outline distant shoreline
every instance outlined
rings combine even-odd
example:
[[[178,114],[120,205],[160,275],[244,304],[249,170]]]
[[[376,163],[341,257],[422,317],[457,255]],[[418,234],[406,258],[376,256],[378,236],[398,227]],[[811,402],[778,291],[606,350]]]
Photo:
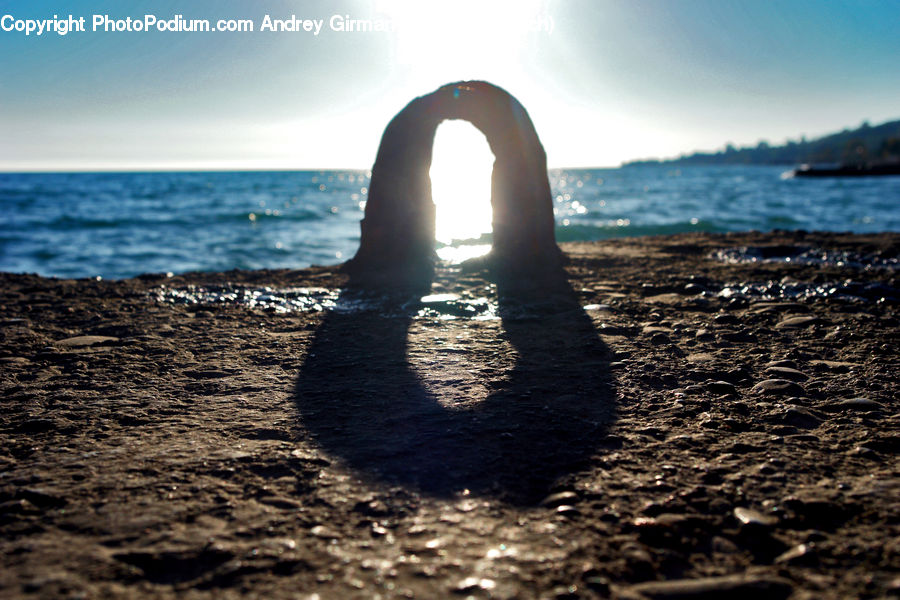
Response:
[[[721,151],[696,151],[673,158],[661,158],[641,159],[623,162],[622,167],[649,165],[708,166],[748,166],[752,165],[769,166],[798,166],[802,164],[827,165],[867,164],[900,160],[900,119],[872,126],[865,122],[854,130],[847,129],[810,140],[802,136],[797,141],[789,140],[783,145],[771,146],[765,141],[760,141],[757,145],[738,148],[729,143]]]

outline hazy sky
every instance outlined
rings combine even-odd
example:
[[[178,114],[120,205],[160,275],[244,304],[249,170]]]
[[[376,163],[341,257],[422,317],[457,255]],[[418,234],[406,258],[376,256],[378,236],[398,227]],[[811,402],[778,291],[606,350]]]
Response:
[[[768,141],[774,144],[804,134],[811,137],[869,120],[874,124],[900,116],[900,1],[714,0],[530,1],[376,2],[372,1],[246,2],[207,0],[176,2],[45,2],[0,0],[0,24],[13,27],[18,20],[84,17],[87,31],[65,34],[0,31],[0,169],[257,168],[370,167],[384,126],[408,101],[445,83],[462,79],[487,79],[514,94],[530,113],[553,166],[613,166],[630,159]],[[187,19],[251,19],[254,32],[92,32],[93,15],[144,20],[145,13],[166,21],[180,15]],[[385,19],[393,22],[393,32],[338,32],[328,26],[333,14],[359,20]],[[320,33],[259,31],[265,17],[324,20]]]

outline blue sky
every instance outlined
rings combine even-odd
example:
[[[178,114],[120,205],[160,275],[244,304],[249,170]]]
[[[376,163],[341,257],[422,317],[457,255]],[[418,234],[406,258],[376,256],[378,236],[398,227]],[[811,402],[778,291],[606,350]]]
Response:
[[[383,127],[407,101],[449,81],[486,78],[513,93],[529,111],[546,148],[551,166],[614,166],[625,160],[767,141],[775,144],[804,134],[811,137],[858,124],[900,118],[900,1],[766,1],[690,0],[574,1],[524,0],[514,3],[460,0],[454,2],[382,1],[237,2],[231,1],[155,2],[0,2],[0,16],[11,15],[9,20],[85,17],[89,31],[37,36],[0,30],[0,170],[187,168],[366,168],[371,165]],[[251,33],[91,32],[94,14],[139,18],[148,13],[162,19],[251,19],[257,30]],[[274,18],[323,19],[326,23],[321,34],[258,31],[266,14]],[[394,32],[335,32],[327,27],[332,15],[391,20]]]

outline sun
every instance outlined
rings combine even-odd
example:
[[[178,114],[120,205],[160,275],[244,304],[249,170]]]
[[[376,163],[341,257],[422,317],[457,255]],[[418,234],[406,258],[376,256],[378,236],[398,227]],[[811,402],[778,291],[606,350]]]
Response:
[[[425,67],[428,72],[444,75],[452,73],[471,73],[472,69],[481,70],[487,67],[500,67],[515,63],[536,17],[541,13],[541,0],[520,0],[513,6],[508,3],[479,0],[455,0],[451,3],[415,0],[384,0],[375,4],[376,11],[388,18],[394,27],[395,61],[400,65]]]
[[[460,260],[485,253],[491,248],[482,237],[491,232],[492,213],[490,201],[491,179],[494,157],[483,134],[467,121],[446,121],[439,126],[435,139],[431,171],[432,195],[436,209],[436,239],[441,247],[438,251],[439,256],[447,260]]]

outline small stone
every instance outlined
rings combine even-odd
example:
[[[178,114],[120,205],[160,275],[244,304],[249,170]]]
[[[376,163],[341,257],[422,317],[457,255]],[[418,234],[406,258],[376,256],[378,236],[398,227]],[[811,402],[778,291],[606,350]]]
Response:
[[[794,382],[784,379],[768,379],[755,384],[751,390],[754,393],[775,396],[804,396],[805,394],[803,387]]]
[[[222,457],[227,460],[241,461],[246,462],[254,456],[250,453],[245,451],[237,450],[227,450],[222,453]]]
[[[297,510],[303,507],[301,504],[289,498],[275,496],[273,497],[261,498],[258,502],[277,508],[288,510]]]
[[[848,372],[852,369],[861,366],[857,363],[838,361],[818,360],[814,360],[811,364],[833,371],[843,373]]]
[[[665,293],[645,297],[645,301],[648,303],[655,304],[671,305],[676,306],[684,303],[684,299],[680,294],[674,293]]]
[[[606,510],[599,516],[599,520],[606,523],[619,523],[621,520],[621,516],[618,512]]]
[[[21,498],[27,500],[34,505],[43,509],[50,508],[59,508],[68,505],[68,500],[61,495],[55,494],[46,490],[37,488],[24,488],[17,490],[16,495]]]
[[[775,361],[771,361],[765,365],[766,368],[783,367],[793,369],[797,369],[798,367],[797,363],[792,360],[777,360]]]
[[[612,310],[611,305],[607,304],[588,304],[582,307],[584,311],[608,311]]]
[[[853,503],[843,502],[838,502],[825,498],[801,498],[790,496],[782,500],[782,505],[790,511],[808,528],[812,526],[818,529],[836,527],[847,520],[851,516],[859,511],[859,507]]]
[[[725,381],[711,381],[706,383],[706,386],[709,391],[716,394],[725,395],[736,395],[737,391],[734,385]]]
[[[574,585],[568,586],[556,586],[551,592],[549,597],[553,598],[556,600],[575,600],[582,597],[582,596],[578,594],[578,587]]]
[[[738,546],[728,539],[720,536],[714,536],[711,540],[711,545],[714,552],[729,554],[733,554],[739,552]]]
[[[890,581],[886,586],[886,590],[891,597],[896,597],[900,596],[900,576],[897,576]]]
[[[660,327],[659,325],[649,324],[650,325],[645,325],[641,331],[644,335],[652,335],[656,333],[668,333],[672,330],[667,327]]]
[[[55,342],[56,346],[68,347],[70,348],[85,347],[101,344],[108,344],[113,342],[117,342],[120,338],[106,336],[83,335],[85,336],[77,336],[68,338]]]
[[[814,544],[800,544],[788,550],[775,558],[775,564],[808,565],[817,562],[817,558],[814,552]]]
[[[789,311],[794,312],[809,312],[809,307],[803,304],[790,302],[758,302],[751,305],[750,311],[759,314],[778,312],[785,312]]]
[[[736,442],[727,448],[727,451],[734,454],[749,454],[763,451],[765,447],[757,445],[740,442]]]
[[[715,334],[708,329],[700,329],[696,332],[695,336],[698,340],[703,341],[711,341],[715,340]]]
[[[577,503],[579,500],[578,494],[571,490],[567,490],[552,494],[543,499],[540,504],[543,506],[551,508],[558,507],[564,505],[569,505]]]
[[[812,543],[826,541],[828,538],[827,534],[821,531],[817,530],[812,530],[807,533],[806,538],[807,543],[814,542]]]
[[[653,556],[645,549],[635,543],[627,543],[622,548],[621,552],[632,571],[642,572],[646,572],[653,568]]]
[[[561,505],[557,506],[555,511],[557,514],[569,517],[580,515],[580,511],[574,506],[568,505]]]
[[[774,377],[799,382],[806,381],[810,378],[800,371],[794,368],[779,366],[774,366],[766,369],[766,373]]]
[[[736,507],[733,512],[736,519],[744,526],[753,527],[768,528],[777,524],[777,519],[773,516],[764,514],[758,511],[752,509],[741,507]]]
[[[606,577],[598,576],[589,576],[584,579],[586,586],[604,597],[608,597],[610,593],[610,581]]]
[[[726,576],[664,581],[652,581],[631,586],[630,590],[651,599],[750,598],[764,597],[768,600],[779,600],[787,598],[794,591],[791,583],[785,579],[774,577],[739,575],[728,575]]]
[[[467,594],[480,589],[485,591],[494,589],[497,583],[493,580],[485,578],[467,577],[461,581],[454,587],[453,591],[462,594]]]
[[[803,443],[820,443],[822,439],[818,436],[813,434],[798,434],[785,435],[785,440],[789,441],[793,441]]]
[[[863,442],[864,445],[873,449],[879,452],[884,452],[890,454],[900,454],[900,435],[878,435],[875,437],[867,440]]]
[[[858,412],[879,411],[884,409],[884,405],[878,402],[865,398],[860,397],[831,403],[825,406],[825,410],[832,412],[854,411]]]
[[[6,502],[0,503],[0,515],[11,515],[16,514],[20,515],[25,514],[36,514],[42,512],[33,504],[25,499],[18,499],[16,500],[11,500]]]
[[[323,525],[318,525],[313,527],[310,531],[312,535],[321,539],[337,539],[341,535]]]
[[[820,324],[825,324],[826,320],[813,316],[796,316],[794,317],[790,317],[783,320],[776,324],[776,329],[798,329]]]
[[[801,408],[792,407],[787,409],[782,415],[782,419],[785,424],[804,429],[813,429],[821,426],[822,420],[806,410]]]
[[[686,361],[693,363],[710,363],[715,361],[715,357],[713,354],[700,352],[691,354],[686,357]]]
[[[688,283],[683,289],[685,294],[693,295],[697,295],[702,293],[708,290],[703,286],[696,283]]]
[[[654,345],[658,346],[667,344],[671,343],[669,336],[664,333],[660,332],[655,334],[650,338],[650,342]]]
[[[722,339],[729,342],[740,343],[754,343],[758,342],[758,337],[756,333],[746,328],[742,328],[737,331],[725,332],[720,335]]]
[[[877,452],[870,448],[863,445],[858,445],[848,454],[855,456],[876,461],[880,459],[880,457]]]
[[[0,358],[0,363],[8,364],[13,365],[24,365],[30,363],[31,361],[24,357],[13,356],[7,357]]]

